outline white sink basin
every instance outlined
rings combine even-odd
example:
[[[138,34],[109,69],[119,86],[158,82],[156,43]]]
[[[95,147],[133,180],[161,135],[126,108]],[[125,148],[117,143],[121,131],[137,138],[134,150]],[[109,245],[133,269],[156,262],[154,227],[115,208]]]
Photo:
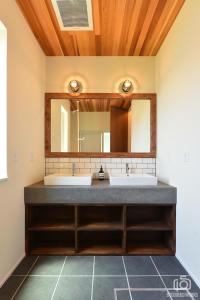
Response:
[[[86,186],[91,185],[92,181],[92,175],[90,174],[87,175],[77,174],[75,176],[64,174],[53,174],[44,177],[44,184],[47,185],[82,185]]]
[[[110,175],[109,177],[110,181],[110,185],[114,185],[133,186],[139,186],[144,185],[153,186],[157,185],[157,177],[151,175],[145,174],[130,174],[129,176],[125,175]]]

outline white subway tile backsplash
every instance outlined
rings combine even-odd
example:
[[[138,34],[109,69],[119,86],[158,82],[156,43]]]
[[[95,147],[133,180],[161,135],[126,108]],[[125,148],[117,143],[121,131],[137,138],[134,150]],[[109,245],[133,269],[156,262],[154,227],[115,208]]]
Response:
[[[74,171],[78,174],[85,174],[92,173],[94,178],[98,178],[98,173],[100,169],[101,164],[105,172],[105,178],[109,178],[109,174],[125,174],[126,170],[126,163],[129,163],[130,173],[140,174],[144,173],[145,174],[149,174],[156,175],[156,158],[46,158],[46,175],[57,173],[63,173],[70,174],[72,171],[72,163],[75,163],[76,170]]]
[[[143,159],[141,158],[131,158],[131,162],[134,163],[138,163],[136,164],[140,163],[143,163]]]
[[[122,159],[120,158],[111,158],[111,162],[114,163],[121,163]]]
[[[85,167],[85,163],[81,162],[79,162],[75,164],[76,169],[77,168],[84,169]]]
[[[107,163],[111,162],[111,158],[101,158],[100,161],[103,162]]]
[[[91,158],[91,162],[100,162],[101,160],[101,158]]]
[[[93,163],[95,162],[91,162],[89,163],[85,163],[85,168],[91,168],[89,169],[94,168],[95,168],[97,164]]]
[[[70,158],[60,158],[59,160],[63,162],[69,162],[70,160]]]
[[[126,164],[124,163],[118,163],[117,162],[116,167],[118,170],[119,168],[121,169],[125,168],[124,169],[126,168]]]
[[[148,168],[150,168],[154,169],[155,168],[155,164],[151,164],[153,163],[149,164],[148,162]]]
[[[91,161],[91,159],[89,158],[80,158],[79,161],[82,162],[87,163]]]
[[[80,174],[90,174],[91,173],[91,169],[89,168],[83,168],[85,169],[80,169]]]
[[[79,162],[79,158],[70,158],[70,162],[75,162],[73,163],[78,162]]]
[[[147,163],[153,163],[153,159],[151,158],[144,158],[143,157],[142,162]]]

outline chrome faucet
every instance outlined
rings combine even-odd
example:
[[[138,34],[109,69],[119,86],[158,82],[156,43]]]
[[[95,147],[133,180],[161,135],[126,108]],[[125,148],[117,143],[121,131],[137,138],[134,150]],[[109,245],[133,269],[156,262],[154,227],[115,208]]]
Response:
[[[72,163],[72,176],[75,176],[75,170],[76,168],[75,163]]]
[[[126,163],[126,176],[129,176],[129,172],[130,170],[129,165],[130,164]]]

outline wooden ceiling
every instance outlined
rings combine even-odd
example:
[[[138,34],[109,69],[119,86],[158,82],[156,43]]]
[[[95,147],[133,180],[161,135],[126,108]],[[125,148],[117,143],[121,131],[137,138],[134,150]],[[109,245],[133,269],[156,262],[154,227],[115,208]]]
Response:
[[[73,111],[77,110],[77,101],[79,101],[79,111],[82,112],[109,112],[111,106],[113,107],[120,108],[124,110],[129,110],[132,100],[133,99],[75,99],[71,98],[69,99],[71,106],[71,110]]]
[[[93,12],[93,19],[94,31],[81,31],[77,32],[69,31],[61,31],[55,14],[52,5],[51,0],[16,0],[19,6],[27,20],[32,30],[39,42],[44,52],[48,56],[140,56],[152,56],[156,55],[166,36],[174,22],[185,0],[92,0]]]

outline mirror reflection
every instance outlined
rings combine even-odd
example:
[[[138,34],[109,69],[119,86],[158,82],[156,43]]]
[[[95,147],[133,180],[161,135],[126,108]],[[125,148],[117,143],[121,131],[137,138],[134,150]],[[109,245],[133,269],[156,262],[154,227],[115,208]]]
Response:
[[[97,152],[101,153],[110,152],[150,152],[150,100],[139,100],[103,99],[51,99],[51,152]]]

